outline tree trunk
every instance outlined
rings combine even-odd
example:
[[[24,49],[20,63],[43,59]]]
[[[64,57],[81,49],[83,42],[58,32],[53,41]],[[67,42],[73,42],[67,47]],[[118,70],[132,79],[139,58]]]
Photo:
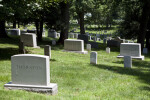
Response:
[[[0,38],[8,38],[5,28],[5,21],[0,21]]]
[[[149,51],[150,49],[150,31],[147,31],[146,34],[146,49],[147,47]]]
[[[40,32],[39,34],[39,21],[37,19],[35,22],[36,30],[37,34],[36,32],[37,36],[37,40],[38,40]]]
[[[78,14],[80,21],[80,34],[85,34],[84,23],[84,12],[79,12]]]
[[[13,21],[13,28],[16,28],[16,21]]]
[[[40,29],[38,41],[42,41],[42,37],[43,29],[43,20],[41,20],[40,23]]]
[[[149,18],[150,10],[149,11],[150,8],[149,3],[150,5],[150,1],[147,0],[147,3],[146,1],[143,7],[142,14],[142,15],[140,23],[140,27],[138,37],[138,43],[141,43],[141,50],[143,50],[144,46],[144,42],[147,28],[147,26]]]
[[[62,3],[60,3],[61,13],[61,19],[62,23],[60,37],[58,41],[58,43],[63,44],[64,44],[64,40],[68,38],[69,22],[69,3],[60,2]]]

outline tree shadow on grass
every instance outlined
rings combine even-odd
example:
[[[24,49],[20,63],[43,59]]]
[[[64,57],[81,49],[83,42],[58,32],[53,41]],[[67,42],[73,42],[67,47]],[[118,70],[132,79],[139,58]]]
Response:
[[[0,41],[1,44],[8,44],[19,45],[19,41],[21,41],[17,38],[1,38]]]
[[[150,70],[147,71],[149,72],[142,72],[142,70],[140,69],[135,69],[125,68],[117,66],[110,66],[102,64],[98,64],[96,65],[92,65],[98,68],[106,70],[111,71],[115,73],[123,74],[128,75],[137,76],[139,80],[143,81],[144,82],[149,85],[150,83],[150,77],[149,79],[150,74]],[[146,87],[147,90],[150,90],[150,87]],[[146,89],[144,88],[143,88],[144,90]]]
[[[20,54],[19,49],[17,48],[5,47],[7,48],[0,48],[0,60],[10,60],[11,58],[11,56],[15,55]],[[28,54],[29,53],[30,55],[30,51],[29,50],[25,50],[25,53]]]
[[[133,59],[132,61],[132,65],[136,67],[149,68],[150,68],[150,62],[146,61],[139,60]],[[115,62],[112,63],[122,64],[125,62],[123,61],[117,61]],[[121,59],[121,58],[117,58],[120,59]],[[122,59],[123,59],[124,58],[122,58]]]
[[[0,48],[0,60],[10,60],[11,58],[11,56],[18,54],[19,54],[19,50],[16,48]]]
[[[145,57],[150,58],[150,52],[147,53],[149,54],[143,54]]]

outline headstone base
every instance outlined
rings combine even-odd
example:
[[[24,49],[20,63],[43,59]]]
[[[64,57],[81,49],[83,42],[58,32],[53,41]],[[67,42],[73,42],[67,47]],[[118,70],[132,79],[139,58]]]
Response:
[[[132,59],[135,59],[144,60],[144,56],[137,57],[133,56],[132,55]],[[123,58],[125,57],[120,55],[118,56],[116,57],[118,58]]]
[[[63,52],[70,52],[83,54],[88,54],[88,51],[75,51],[63,50]]]
[[[35,48],[40,48],[40,46],[35,46],[37,47],[32,47]]]
[[[57,94],[58,90],[58,88],[57,84],[53,83],[51,83],[47,86],[33,85],[24,85],[16,84],[12,84],[12,82],[10,82],[4,85],[5,90],[6,89],[13,90],[24,90],[33,92],[44,93],[48,94],[53,95]]]

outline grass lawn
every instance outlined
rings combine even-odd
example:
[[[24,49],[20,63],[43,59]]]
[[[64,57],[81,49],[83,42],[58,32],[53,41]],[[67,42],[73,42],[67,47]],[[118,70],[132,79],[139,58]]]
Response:
[[[111,48],[111,53],[107,54],[105,51],[106,46],[102,44],[100,49],[91,49],[98,52],[98,65],[93,65],[89,64],[90,60],[90,51],[87,55],[74,53],[62,52],[63,48],[61,45],[57,46],[52,46],[52,58],[50,62],[50,71],[51,83],[58,83],[58,94],[53,96],[44,94],[29,92],[21,90],[8,90],[4,89],[4,84],[5,84],[11,81],[11,61],[10,59],[12,55],[18,54],[18,39],[0,39],[0,100],[57,100],[93,100],[97,99],[97,100],[101,99],[120,100],[146,100],[150,99],[150,53],[146,56],[144,61],[138,60],[133,60],[133,69],[123,68],[123,59],[116,57],[119,53],[119,48]],[[26,46],[26,50],[28,50],[28,53],[44,55],[44,51],[43,47],[47,44],[51,45],[51,42],[48,41],[37,44],[42,47],[39,49],[34,49]]]

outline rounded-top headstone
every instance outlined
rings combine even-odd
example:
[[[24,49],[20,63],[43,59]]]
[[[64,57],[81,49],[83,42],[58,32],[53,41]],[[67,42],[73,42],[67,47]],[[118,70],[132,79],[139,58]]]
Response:
[[[108,53],[110,53],[110,48],[108,46],[106,49],[107,54]]]
[[[97,52],[93,51],[92,53],[91,51],[90,58],[90,64],[97,64]]]
[[[132,66],[132,57],[130,56],[124,56],[124,67],[127,68],[131,68]]]
[[[91,51],[91,44],[87,44],[87,50],[90,51]]]

